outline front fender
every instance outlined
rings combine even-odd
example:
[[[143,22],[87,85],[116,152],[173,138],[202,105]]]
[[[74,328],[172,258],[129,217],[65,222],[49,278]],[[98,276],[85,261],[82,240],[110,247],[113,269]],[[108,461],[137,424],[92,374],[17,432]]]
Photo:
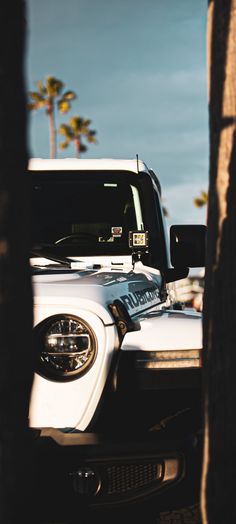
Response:
[[[86,321],[92,328],[96,336],[97,342],[97,355],[93,365],[83,376],[79,376],[76,380],[65,382],[58,382],[45,378],[35,372],[31,394],[29,414],[29,426],[35,428],[49,427],[62,428],[75,428],[83,431],[89,424],[95,412],[104,388],[110,368],[113,354],[119,346],[118,334],[116,326],[112,324],[106,327],[98,316],[91,312],[79,309],[70,305],[62,310],[61,306],[55,307],[47,307],[47,316],[65,313],[77,316]],[[39,309],[36,319],[42,319],[42,313]],[[45,306],[43,316],[45,317]]]

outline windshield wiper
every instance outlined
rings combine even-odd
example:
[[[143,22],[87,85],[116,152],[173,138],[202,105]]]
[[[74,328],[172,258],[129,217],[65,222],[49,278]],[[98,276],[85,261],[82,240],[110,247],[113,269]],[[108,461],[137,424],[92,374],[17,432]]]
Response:
[[[33,249],[32,251],[31,249],[31,255],[34,256],[48,259],[53,261],[71,268],[71,263],[76,261],[70,260],[66,257],[60,256],[56,256],[54,255],[50,252],[43,250],[37,250]]]
[[[66,267],[73,270],[84,269],[89,269],[87,270],[96,269],[100,269],[102,265],[98,264],[88,264],[88,262],[81,260],[75,259],[70,259],[64,256],[51,254],[51,252],[43,249],[43,250],[32,249],[30,250],[30,254],[33,258],[34,257],[44,258],[50,260]],[[44,266],[47,267],[49,266]]]

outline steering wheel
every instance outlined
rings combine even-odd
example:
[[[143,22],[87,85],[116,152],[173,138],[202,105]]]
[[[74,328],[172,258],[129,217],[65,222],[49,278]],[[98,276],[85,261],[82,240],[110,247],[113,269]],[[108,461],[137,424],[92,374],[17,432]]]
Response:
[[[80,232],[78,233],[70,234],[61,238],[60,238],[53,243],[55,244],[70,243],[70,241],[75,242],[77,239],[78,241],[83,239],[90,238],[94,240],[97,240],[97,235],[93,233],[85,232]]]

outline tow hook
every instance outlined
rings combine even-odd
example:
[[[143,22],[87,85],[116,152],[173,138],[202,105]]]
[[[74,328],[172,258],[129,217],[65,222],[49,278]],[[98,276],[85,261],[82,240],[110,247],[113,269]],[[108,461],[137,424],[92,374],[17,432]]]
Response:
[[[74,491],[80,495],[85,496],[92,496],[96,495],[99,491],[101,486],[101,481],[97,473],[89,467],[83,466],[76,471],[69,474],[72,478],[72,483]]]

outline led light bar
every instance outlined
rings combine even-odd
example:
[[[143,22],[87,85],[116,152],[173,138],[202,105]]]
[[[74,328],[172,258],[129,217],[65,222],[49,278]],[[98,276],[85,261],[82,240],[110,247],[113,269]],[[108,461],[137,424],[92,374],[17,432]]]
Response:
[[[193,349],[189,350],[172,350],[151,352],[147,352],[137,357],[136,362],[136,367],[139,369],[160,369],[193,368],[200,368],[202,364],[201,363],[201,349]]]

